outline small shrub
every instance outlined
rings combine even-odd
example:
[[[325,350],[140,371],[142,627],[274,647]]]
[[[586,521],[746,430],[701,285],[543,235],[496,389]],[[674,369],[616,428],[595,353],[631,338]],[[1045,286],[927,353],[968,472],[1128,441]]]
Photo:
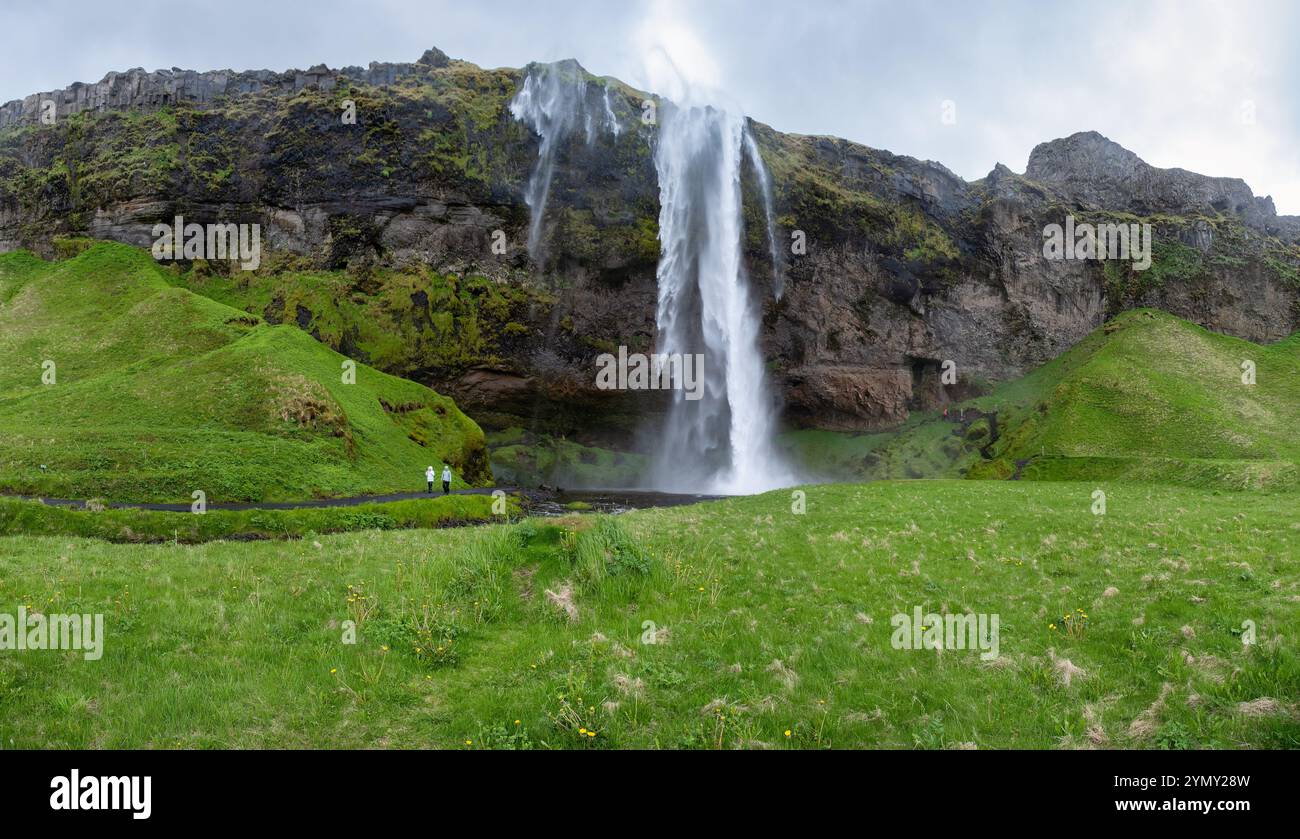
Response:
[[[340,529],[347,531],[374,530],[388,530],[396,528],[397,524],[393,518],[385,514],[370,512],[351,512],[343,515],[339,518]]]
[[[1067,637],[1076,639],[1082,638],[1088,628],[1088,616],[1083,609],[1077,609],[1072,613],[1068,613],[1062,617],[1060,621],[1049,624],[1049,628],[1054,632],[1064,632]]]
[[[538,529],[535,523],[530,519],[526,519],[515,527],[513,531],[520,547],[525,547],[537,537],[538,533]]]
[[[256,530],[277,534],[286,533],[288,529],[286,524],[282,517],[272,512],[259,512],[250,516],[249,523]]]
[[[604,517],[599,520],[593,533],[601,542],[607,554],[606,569],[610,575],[615,576],[624,574],[649,575],[651,568],[651,559],[644,549],[612,518]]]
[[[482,748],[496,750],[531,750],[535,747],[521,721],[515,720],[509,725],[498,723],[488,726],[480,724],[475,742]]]
[[[462,634],[460,628],[453,623],[430,615],[381,616],[371,621],[366,631],[371,638],[392,650],[407,654],[434,669],[454,666],[460,662],[455,640]]]

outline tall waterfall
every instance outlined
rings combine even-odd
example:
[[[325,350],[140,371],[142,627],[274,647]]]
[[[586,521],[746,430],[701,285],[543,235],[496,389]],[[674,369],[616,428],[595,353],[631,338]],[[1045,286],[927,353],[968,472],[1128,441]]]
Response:
[[[760,311],[743,263],[742,165],[748,157],[760,187],[772,260],[773,288],[779,299],[782,292],[781,269],[775,238],[770,178],[743,116],[726,108],[702,105],[677,106],[664,100],[658,110],[658,127],[653,142],[660,197],[657,327],[657,353],[703,355],[703,397],[689,400],[681,389],[674,392],[647,482],[656,489],[685,492],[752,493],[795,483],[795,478],[774,447],[775,406],[767,384],[759,343]],[[589,145],[603,132],[617,140],[623,130],[610,103],[609,88],[588,91],[588,76],[575,61],[532,65],[510,108],[515,118],[527,124],[540,138],[539,156],[524,194],[531,213],[528,248],[535,258],[558,157],[574,134],[582,130]]]
[[[675,390],[654,467],[653,482],[656,488],[672,491],[736,493],[757,492],[791,483],[795,480],[774,448],[775,414],[759,345],[760,314],[742,260],[743,231],[741,172],[747,134],[744,118],[712,106],[666,106],[662,107],[654,157],[659,182],[661,255],[658,267],[658,353],[703,353],[705,378],[704,397],[694,402]]]

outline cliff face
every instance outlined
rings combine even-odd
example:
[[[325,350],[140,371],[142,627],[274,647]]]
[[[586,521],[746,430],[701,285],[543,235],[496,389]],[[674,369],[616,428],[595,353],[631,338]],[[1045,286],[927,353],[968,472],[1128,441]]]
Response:
[[[582,81],[587,113],[607,113],[618,130],[576,130],[560,143],[537,247],[529,252],[528,184],[538,158],[539,138],[508,111],[529,70],[484,70],[431,50],[418,63],[284,72],[132,71],[0,106],[0,251],[26,246],[49,254],[62,236],[90,236],[149,246],[153,224],[183,214],[188,222],[260,222],[266,252],[258,272],[229,274],[219,263],[192,266],[183,282],[276,321],[291,321],[347,354],[447,392],[486,425],[524,424],[581,436],[628,435],[648,409],[646,401],[594,390],[594,356],[621,344],[648,351],[655,340],[658,189],[651,151],[655,128],[641,120],[647,95],[566,64]],[[789,421],[828,429],[875,429],[1022,372],[1060,354],[1109,316],[1135,306],[1156,306],[1215,330],[1259,342],[1280,339],[1300,326],[1300,219],[1280,216],[1238,180],[1156,169],[1098,134],[1080,134],[1036,147],[1023,177],[1000,165],[984,179],[969,184],[943,167],[836,139],[788,135],[750,124],[772,177],[783,296],[777,298],[756,172],[745,169],[748,270],[764,310],[764,350]],[[1125,263],[1044,259],[1043,228],[1071,215],[1081,222],[1150,223],[1155,233],[1152,268],[1140,273]],[[938,376],[944,360],[955,361],[960,384],[944,389]],[[44,101],[54,102],[54,124],[41,122]],[[347,100],[355,104],[355,124],[343,119]],[[807,253],[789,252],[801,232]]]

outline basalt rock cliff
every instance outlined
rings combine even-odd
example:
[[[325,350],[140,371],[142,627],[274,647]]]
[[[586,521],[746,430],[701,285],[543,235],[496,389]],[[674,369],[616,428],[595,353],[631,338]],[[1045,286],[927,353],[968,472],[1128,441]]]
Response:
[[[658,187],[652,153],[656,125],[645,117],[651,96],[566,62],[591,113],[606,113],[617,130],[576,130],[560,142],[538,246],[529,253],[527,190],[541,139],[510,112],[510,103],[533,68],[487,70],[430,49],[418,62],[280,72],[129,71],[0,106],[0,251],[26,247],[51,256],[80,236],[150,246],[159,221],[259,223],[265,248],[261,269],[242,273],[218,262],[177,265],[177,281],[275,322],[292,322],[346,354],[453,395],[466,411],[487,426],[519,425],[590,440],[625,439],[659,403],[655,394],[608,393],[594,389],[594,356],[619,346],[650,351],[655,340]],[[1300,218],[1281,216],[1241,180],[1158,169],[1097,133],[1081,133],[1036,147],[1022,176],[1000,164],[984,179],[969,183],[942,166],[836,139],[788,134],[749,123],[772,179],[777,246],[775,271],[756,171],[744,169],[747,269],[763,311],[763,350],[788,423],[839,430],[879,429],[1032,368],[1068,349],[1108,317],[1138,305],[1162,308],[1208,328],[1258,342],[1276,341],[1300,327]],[[1043,257],[1043,229],[1069,215],[1084,223],[1148,223],[1154,231],[1153,264],[1144,272],[1121,260],[1055,261]],[[940,385],[943,361],[957,364],[958,386]]]

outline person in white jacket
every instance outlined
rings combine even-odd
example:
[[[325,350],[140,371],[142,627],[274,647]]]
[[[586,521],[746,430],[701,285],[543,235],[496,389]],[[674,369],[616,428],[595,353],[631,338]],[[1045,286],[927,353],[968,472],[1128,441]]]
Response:
[[[429,465],[426,470],[427,492],[432,495],[434,491],[435,471],[433,466]]]
[[[452,477],[452,473],[449,466],[445,464],[442,474],[442,480],[444,495],[449,493]]]

